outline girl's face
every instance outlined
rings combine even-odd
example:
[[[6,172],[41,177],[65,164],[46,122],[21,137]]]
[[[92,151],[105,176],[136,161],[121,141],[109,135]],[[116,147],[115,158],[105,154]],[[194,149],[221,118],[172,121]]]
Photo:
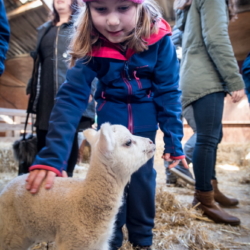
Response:
[[[90,2],[89,5],[93,24],[98,31],[112,43],[119,43],[124,42],[126,38],[130,33],[136,26],[137,22],[137,8],[135,3],[129,1],[123,0],[95,0],[97,1]]]
[[[54,6],[56,10],[58,13],[59,14],[71,14],[71,7],[72,1],[70,0],[54,0]]]

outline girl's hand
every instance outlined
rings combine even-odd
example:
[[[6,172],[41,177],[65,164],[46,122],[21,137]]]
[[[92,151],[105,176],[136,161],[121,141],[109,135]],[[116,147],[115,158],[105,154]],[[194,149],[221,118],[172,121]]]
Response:
[[[189,167],[187,163],[185,158],[178,160],[172,160],[170,157],[170,153],[166,153],[162,156],[162,160],[163,159],[167,161],[172,162],[169,166],[168,168],[172,168],[176,167],[179,163],[181,160],[183,165],[183,166],[188,169],[189,169]]]
[[[54,184],[54,180],[56,176],[56,173],[46,170],[41,170],[37,169],[30,172],[26,180],[27,183],[25,188],[33,194],[37,193],[39,190],[44,180],[45,180],[45,188],[48,189],[52,188],[53,184]],[[64,177],[68,177],[66,172],[64,170],[62,174],[63,176]]]
[[[239,102],[243,97],[245,93],[245,90],[244,89],[240,89],[242,90],[235,91],[231,93],[231,98],[234,103]]]

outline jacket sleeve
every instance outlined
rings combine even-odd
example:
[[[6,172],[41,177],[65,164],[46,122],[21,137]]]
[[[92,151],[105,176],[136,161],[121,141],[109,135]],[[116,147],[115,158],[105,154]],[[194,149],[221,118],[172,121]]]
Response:
[[[49,130],[46,139],[46,145],[38,154],[29,170],[42,169],[53,171],[59,176],[61,176],[61,172],[67,169],[67,163],[71,150],[75,133],[81,117],[87,106],[91,88],[91,83],[96,75],[96,73],[84,64],[82,60],[78,60],[75,66],[67,71],[66,80],[62,85],[59,90],[56,98],[56,102],[51,114],[49,124]]]
[[[165,146],[164,153],[170,153],[172,159],[180,159],[184,158],[181,142],[183,135],[183,127],[181,119],[181,111],[182,111],[180,98],[181,92],[179,89],[179,63],[177,59],[174,45],[173,45],[169,36],[165,36],[159,43],[157,63],[154,70],[153,88],[154,96],[154,101],[156,105],[157,109],[157,118],[160,127],[164,134],[164,140]]]
[[[248,98],[249,104],[250,102],[250,53],[249,53],[243,64],[242,69],[242,73],[245,84],[246,89],[244,90],[246,90],[246,94]]]
[[[8,49],[9,38],[10,36],[10,31],[8,22],[6,14],[3,0],[0,0],[0,76],[1,76],[4,70],[4,62],[6,53]]]
[[[199,5],[203,40],[211,59],[215,65],[222,79],[225,83],[228,91],[231,92],[239,90],[244,88],[244,84],[241,75],[240,76],[238,65],[236,60],[234,54],[228,33],[228,13],[226,10],[227,6],[225,1],[220,1],[220,3],[216,0],[201,0]]]

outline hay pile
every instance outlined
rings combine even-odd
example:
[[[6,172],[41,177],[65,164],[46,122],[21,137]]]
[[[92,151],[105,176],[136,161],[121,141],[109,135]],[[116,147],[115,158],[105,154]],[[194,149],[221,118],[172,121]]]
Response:
[[[13,173],[17,172],[18,168],[18,166],[14,159],[14,157],[12,147],[12,143],[0,143],[0,173],[6,172],[7,173]]]
[[[216,164],[227,164],[241,166],[250,166],[250,156],[249,158],[250,150],[250,143],[241,144],[223,143],[219,145],[217,153],[217,160]]]

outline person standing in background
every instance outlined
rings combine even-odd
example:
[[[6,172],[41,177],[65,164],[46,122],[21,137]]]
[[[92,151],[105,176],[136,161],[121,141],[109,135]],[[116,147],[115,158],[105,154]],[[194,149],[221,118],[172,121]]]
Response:
[[[3,0],[0,0],[0,76],[2,75],[5,68],[4,63],[6,53],[8,49],[9,40],[10,36],[10,30],[7,18]]]
[[[68,69],[68,62],[69,56],[67,52],[68,46],[70,42],[70,37],[73,31],[73,23],[72,19],[74,14],[76,14],[78,6],[77,0],[54,0],[53,3],[52,19],[38,28],[38,36],[36,50],[30,53],[34,60],[34,66],[31,79],[30,80],[27,87],[27,94],[30,95],[28,107],[28,112],[36,114],[36,119],[37,149],[38,153],[45,145],[45,141],[48,130],[50,114],[54,105],[54,100],[58,90],[61,85],[65,80],[66,72]],[[73,144],[68,162],[67,174],[71,177],[78,157],[78,141],[77,132],[73,135],[74,137]]]
[[[217,147],[222,138],[222,117],[224,105],[224,97],[230,93],[233,102],[239,102],[244,95],[244,83],[239,71],[236,59],[235,59],[228,33],[229,9],[229,5],[228,1],[207,0],[176,0],[175,6],[177,17],[176,24],[179,29],[184,30],[182,43],[183,53],[180,74],[180,87],[182,91],[182,106],[184,108],[192,104],[197,132],[197,139],[193,155],[193,166],[196,180],[193,204],[195,206],[199,203],[198,207],[203,210],[206,215],[216,223],[223,223],[233,225],[240,225],[240,220],[236,217],[230,215],[223,210],[215,201],[224,206],[230,207],[237,205],[240,201],[225,196],[218,188],[215,169],[217,151]]]

